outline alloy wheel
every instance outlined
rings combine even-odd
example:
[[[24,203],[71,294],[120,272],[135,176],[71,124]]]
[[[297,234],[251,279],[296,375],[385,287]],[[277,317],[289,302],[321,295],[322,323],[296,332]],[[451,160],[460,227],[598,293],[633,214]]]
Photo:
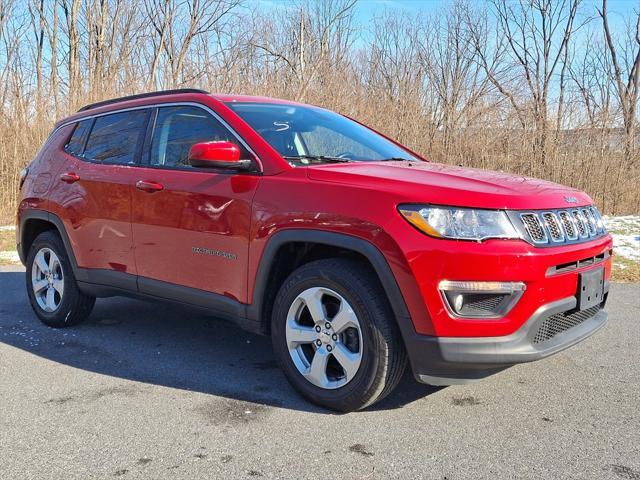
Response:
[[[328,288],[314,287],[305,290],[296,297],[288,311],[286,326],[286,341],[290,356],[299,373],[311,383],[323,389],[335,389],[344,386],[354,378],[361,364],[363,348],[361,326],[354,309],[340,294]]]
[[[48,248],[42,248],[36,254],[33,262],[31,279],[32,287],[35,299],[38,305],[43,311],[51,313],[57,310],[61,304],[64,292],[64,275],[61,263],[54,251]]]

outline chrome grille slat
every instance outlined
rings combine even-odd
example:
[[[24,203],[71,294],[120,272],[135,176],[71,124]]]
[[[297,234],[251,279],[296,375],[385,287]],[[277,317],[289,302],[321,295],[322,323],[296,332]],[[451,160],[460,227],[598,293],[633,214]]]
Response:
[[[527,213],[520,216],[527,232],[534,243],[548,243],[547,235],[542,222],[537,213]]]
[[[542,217],[546,228],[549,233],[550,237],[553,242],[560,242],[564,241],[564,232],[560,223],[555,213],[553,212],[543,212]]]
[[[582,209],[582,213],[585,218],[587,220],[588,230],[589,228],[589,233],[592,237],[592,235],[596,234],[597,230],[595,220],[592,211],[589,209]]]
[[[581,212],[578,210],[572,210],[572,214],[576,223],[578,232],[580,238],[587,238],[588,234],[586,223]]]
[[[590,209],[596,223],[597,232],[598,234],[605,233],[605,231],[604,222],[600,213],[596,208],[592,206]]]
[[[570,214],[566,211],[563,210],[559,212],[559,217],[563,226],[566,236],[567,240],[577,240],[577,234],[575,226],[575,223],[572,218]]]

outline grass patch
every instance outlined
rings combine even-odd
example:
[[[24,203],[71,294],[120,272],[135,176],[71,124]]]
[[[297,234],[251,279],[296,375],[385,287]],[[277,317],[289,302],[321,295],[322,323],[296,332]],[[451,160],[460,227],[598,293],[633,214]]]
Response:
[[[6,231],[4,230],[0,230],[0,265],[15,265],[20,263],[16,251],[16,234],[15,230]]]
[[[617,282],[626,282],[630,283],[635,282],[640,282],[640,263],[614,253],[612,273],[612,281]]]
[[[0,207],[0,226],[9,225],[15,225],[16,219],[16,213],[15,209],[8,210],[4,210]]]
[[[14,251],[16,248],[16,231],[0,231],[0,251]]]

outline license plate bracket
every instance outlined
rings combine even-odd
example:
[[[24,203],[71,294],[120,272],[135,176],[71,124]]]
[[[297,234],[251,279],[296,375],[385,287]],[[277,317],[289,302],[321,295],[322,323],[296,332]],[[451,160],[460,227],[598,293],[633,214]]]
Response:
[[[600,304],[603,300],[604,292],[604,268],[600,267],[595,269],[580,273],[579,277],[577,297],[579,310],[584,310]]]

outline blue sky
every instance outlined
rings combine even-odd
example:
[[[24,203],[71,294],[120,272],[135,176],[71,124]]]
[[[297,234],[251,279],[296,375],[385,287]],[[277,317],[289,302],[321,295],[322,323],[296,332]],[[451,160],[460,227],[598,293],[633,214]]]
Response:
[[[356,6],[356,23],[365,28],[372,18],[386,10],[394,10],[418,14],[422,12],[427,13],[441,10],[451,3],[451,0],[359,0]],[[608,9],[612,28],[625,23],[625,19],[634,17],[634,12],[640,12],[640,0],[608,0]],[[285,8],[294,6],[298,0],[256,0],[265,8]],[[582,13],[591,12],[596,15],[596,6],[601,6],[601,0],[583,0]],[[476,0],[479,2],[484,0]]]

